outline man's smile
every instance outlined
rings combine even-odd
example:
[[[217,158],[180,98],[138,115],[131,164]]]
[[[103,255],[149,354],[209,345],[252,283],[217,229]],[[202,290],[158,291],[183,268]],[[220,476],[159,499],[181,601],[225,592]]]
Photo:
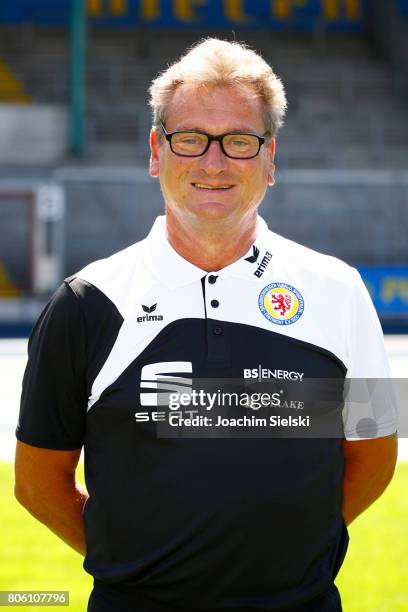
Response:
[[[193,187],[197,189],[204,190],[202,189],[209,190],[228,190],[232,188],[234,186],[229,184],[223,185],[215,185],[200,183],[196,182],[198,183],[192,183]]]

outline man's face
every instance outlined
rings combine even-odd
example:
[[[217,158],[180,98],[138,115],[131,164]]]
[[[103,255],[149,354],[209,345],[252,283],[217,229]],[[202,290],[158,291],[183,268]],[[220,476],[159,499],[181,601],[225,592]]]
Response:
[[[175,215],[181,223],[186,222],[195,223],[206,220],[226,220],[233,223],[252,216],[263,199],[268,184],[274,185],[274,139],[265,142],[257,156],[251,159],[231,159],[224,155],[219,142],[213,141],[205,154],[199,157],[181,157],[173,153],[164,137],[158,140],[158,134],[152,129],[150,175],[159,178],[168,213]],[[252,133],[262,136],[265,131],[262,102],[250,88],[226,87],[199,88],[185,84],[177,88],[168,109],[165,127],[168,132],[198,129],[214,136],[230,132]]]

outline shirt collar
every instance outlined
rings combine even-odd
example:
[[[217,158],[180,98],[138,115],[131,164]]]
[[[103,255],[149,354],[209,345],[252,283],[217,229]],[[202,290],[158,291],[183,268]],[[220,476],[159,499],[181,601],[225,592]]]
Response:
[[[266,223],[263,218],[257,215],[257,237],[246,253],[239,259],[218,271],[208,272],[196,266],[184,258],[175,250],[167,239],[166,228],[166,216],[162,215],[157,217],[145,241],[144,255],[148,266],[164,285],[170,288],[178,288],[197,281],[211,273],[223,277],[232,277],[244,280],[260,282],[258,277],[254,273],[268,250],[270,254],[270,240],[271,234]]]

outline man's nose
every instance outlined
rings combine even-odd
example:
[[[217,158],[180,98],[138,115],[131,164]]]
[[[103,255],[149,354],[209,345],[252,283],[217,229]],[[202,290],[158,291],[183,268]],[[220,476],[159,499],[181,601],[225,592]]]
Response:
[[[208,149],[204,155],[200,159],[200,166],[203,170],[209,174],[218,174],[224,171],[227,163],[228,163],[227,158],[223,152],[219,141],[212,141]]]

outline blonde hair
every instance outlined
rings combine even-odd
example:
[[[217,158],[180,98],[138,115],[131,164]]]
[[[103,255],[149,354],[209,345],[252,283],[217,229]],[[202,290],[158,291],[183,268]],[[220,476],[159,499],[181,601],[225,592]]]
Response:
[[[261,56],[241,43],[226,41],[214,38],[208,38],[198,43],[176,62],[154,79],[149,90],[150,96],[150,105],[153,111],[153,124],[157,126],[166,119],[166,111],[174,93],[178,86],[182,84],[190,84],[198,86],[246,86],[252,88],[256,94],[260,96],[264,107],[264,117],[266,132],[274,136],[282,125],[287,103],[284,89],[281,81]]]

